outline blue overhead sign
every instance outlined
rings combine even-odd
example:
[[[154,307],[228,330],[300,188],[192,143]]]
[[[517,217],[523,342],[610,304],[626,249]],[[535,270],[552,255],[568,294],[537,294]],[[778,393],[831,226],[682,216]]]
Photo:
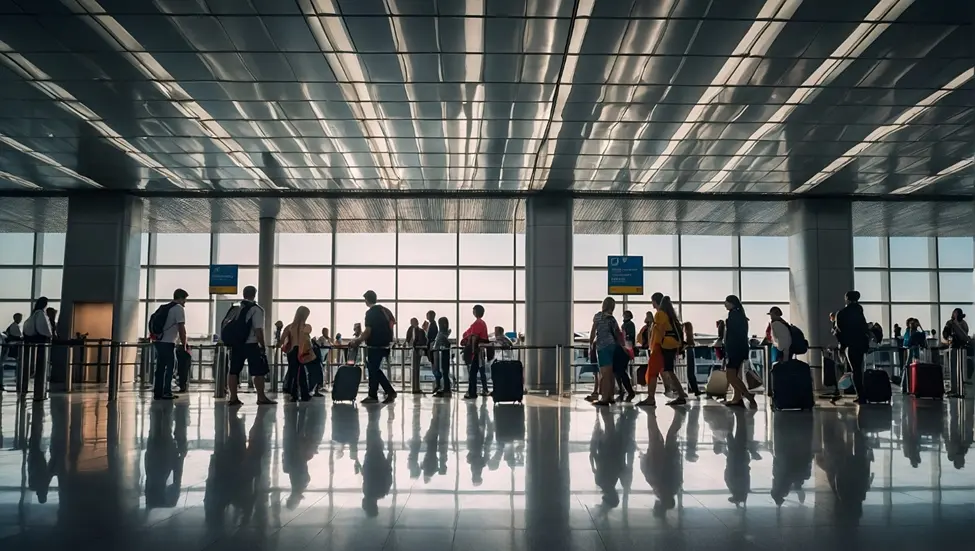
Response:
[[[644,291],[644,273],[642,256],[608,256],[608,295],[642,295]]]
[[[238,293],[238,265],[211,265],[209,272],[209,294],[228,294],[233,295]]]

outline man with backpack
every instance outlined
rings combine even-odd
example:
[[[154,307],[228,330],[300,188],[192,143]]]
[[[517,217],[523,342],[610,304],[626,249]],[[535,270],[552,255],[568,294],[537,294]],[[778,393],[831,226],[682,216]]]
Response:
[[[784,320],[782,310],[774,305],[769,311],[771,335],[771,343],[777,355],[773,358],[773,362],[777,361],[787,361],[798,355],[808,353],[808,342],[800,329]]]
[[[187,350],[187,342],[185,324],[185,313],[184,306],[189,295],[184,289],[176,289],[173,294],[173,300],[161,306],[150,316],[148,324],[149,333],[156,353],[156,363],[154,375],[153,394],[155,400],[173,400],[175,397],[172,392],[173,375],[176,364],[176,347],[178,342],[180,347]]]
[[[254,379],[254,387],[258,394],[257,405],[269,405],[277,403],[268,398],[265,392],[265,378],[270,373],[266,355],[266,345],[264,332],[265,310],[256,301],[257,289],[253,286],[248,286],[243,289],[243,300],[228,312],[221,325],[221,342],[230,347],[230,357],[228,379],[229,396],[227,403],[230,407],[242,405],[237,393],[240,375],[246,361],[249,374]]]

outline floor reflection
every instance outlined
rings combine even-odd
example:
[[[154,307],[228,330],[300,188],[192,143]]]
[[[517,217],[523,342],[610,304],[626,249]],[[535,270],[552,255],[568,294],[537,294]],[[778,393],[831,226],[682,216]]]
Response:
[[[171,404],[150,404],[133,395],[109,406],[102,396],[81,394],[22,405],[5,394],[0,402],[0,537],[6,550],[95,544],[183,549],[298,548],[323,545],[357,549],[482,549],[512,548],[619,549],[658,544],[678,547],[778,549],[785,545],[813,549],[839,545],[866,549],[879,540],[892,548],[929,548],[934,541],[947,548],[970,548],[975,510],[975,472],[966,464],[975,418],[972,401],[925,402],[897,397],[892,407],[823,407],[811,412],[738,411],[705,400],[681,409],[593,408],[584,402],[531,397],[525,406],[407,397],[390,406],[365,407],[317,401],[305,404],[232,409],[204,395],[187,396]]]

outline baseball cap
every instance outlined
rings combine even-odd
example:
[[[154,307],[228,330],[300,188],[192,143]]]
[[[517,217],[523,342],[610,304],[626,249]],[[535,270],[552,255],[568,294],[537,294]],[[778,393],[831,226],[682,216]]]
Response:
[[[780,316],[782,315],[782,311],[779,307],[775,306],[771,307],[768,313],[768,315],[775,314]]]

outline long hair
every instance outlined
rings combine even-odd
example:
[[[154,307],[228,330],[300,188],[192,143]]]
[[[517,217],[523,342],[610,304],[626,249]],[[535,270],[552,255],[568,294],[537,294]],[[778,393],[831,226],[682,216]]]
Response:
[[[611,313],[615,310],[616,300],[612,297],[606,297],[602,303],[601,308],[601,312],[606,313]]]
[[[670,297],[665,295],[659,302],[659,309],[665,312],[669,318],[673,329],[675,332],[679,332],[679,328],[681,327],[681,322],[674,308]]]
[[[746,314],[740,299],[734,295],[728,295],[725,300],[725,302],[732,304],[733,309],[741,310],[740,311],[747,321],[749,319]]]
[[[684,342],[689,346],[695,346],[694,333],[694,329],[692,323],[688,321],[683,323],[684,337]]]
[[[36,311],[40,310],[45,311],[49,303],[49,299],[44,296],[40,296],[35,302],[34,306],[33,311]]]

